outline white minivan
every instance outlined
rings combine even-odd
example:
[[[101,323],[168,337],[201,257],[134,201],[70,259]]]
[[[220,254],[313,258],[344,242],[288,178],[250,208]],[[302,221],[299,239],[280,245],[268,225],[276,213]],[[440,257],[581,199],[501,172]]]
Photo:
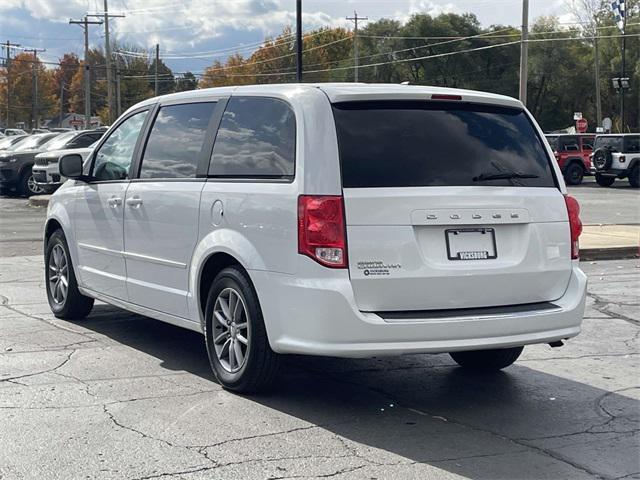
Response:
[[[273,383],[282,353],[350,357],[447,352],[464,368],[494,370],[513,364],[526,344],[548,343],[555,346],[579,333],[585,305],[586,279],[578,264],[579,206],[567,193],[560,171],[538,125],[517,99],[482,92],[402,85],[330,84],[287,84],[215,88],[173,94],[144,101],[129,109],[105,134],[85,163],[73,153],[60,158],[60,172],[70,179],[50,199],[45,230],[45,270],[48,299],[55,316],[76,320],[88,315],[95,299],[203,333],[214,375],[225,388],[243,392],[260,390]]]

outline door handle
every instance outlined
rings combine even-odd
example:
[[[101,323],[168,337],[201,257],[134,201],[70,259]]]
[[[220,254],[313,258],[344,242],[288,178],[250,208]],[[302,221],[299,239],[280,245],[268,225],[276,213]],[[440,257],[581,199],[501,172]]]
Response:
[[[120,206],[122,203],[122,199],[118,197],[112,197],[107,200],[107,203],[109,206],[114,208]]]
[[[143,200],[139,197],[133,197],[126,200],[126,203],[128,206],[136,208],[143,204]]]

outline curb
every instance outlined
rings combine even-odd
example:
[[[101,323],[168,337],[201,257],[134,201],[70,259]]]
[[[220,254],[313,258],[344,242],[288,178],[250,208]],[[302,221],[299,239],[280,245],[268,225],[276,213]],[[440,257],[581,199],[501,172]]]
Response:
[[[640,258],[640,247],[636,246],[624,246],[622,247],[614,247],[590,248],[580,249],[580,261],[606,260],[616,260]]]
[[[49,195],[37,195],[29,197],[28,201],[28,205],[37,207],[48,206],[49,200],[51,196]]]

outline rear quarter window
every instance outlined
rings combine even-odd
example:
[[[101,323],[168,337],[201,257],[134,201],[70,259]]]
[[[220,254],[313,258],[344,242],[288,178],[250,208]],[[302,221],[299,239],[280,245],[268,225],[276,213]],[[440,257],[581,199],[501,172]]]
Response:
[[[231,97],[227,105],[216,136],[209,169],[209,176],[235,178],[262,178],[293,179],[295,167],[296,129],[294,112],[287,103],[279,99],[263,97]]]
[[[333,105],[339,147],[343,186],[347,188],[382,187],[459,186],[511,186],[556,187],[551,164],[542,141],[525,112],[520,109],[451,102],[407,101],[376,101],[372,102],[346,102]],[[515,172],[532,178],[478,180],[483,177]]]

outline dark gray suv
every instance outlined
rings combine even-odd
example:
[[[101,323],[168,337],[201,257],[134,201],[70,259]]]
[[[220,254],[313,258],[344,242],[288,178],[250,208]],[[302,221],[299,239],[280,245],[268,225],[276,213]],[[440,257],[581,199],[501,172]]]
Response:
[[[42,134],[31,135],[16,143],[6,150],[0,153],[0,190],[7,190],[16,191],[20,194],[28,196],[43,192],[36,184],[32,175],[32,168],[36,154],[42,152],[46,144],[60,134],[54,133]]]
[[[10,149],[0,153],[0,188],[12,190],[22,195],[28,196],[45,193],[44,189],[38,185],[32,171],[37,154],[50,151],[84,147],[92,143],[103,134],[92,131],[71,131],[62,133],[52,133],[31,135],[21,142],[17,143]]]

